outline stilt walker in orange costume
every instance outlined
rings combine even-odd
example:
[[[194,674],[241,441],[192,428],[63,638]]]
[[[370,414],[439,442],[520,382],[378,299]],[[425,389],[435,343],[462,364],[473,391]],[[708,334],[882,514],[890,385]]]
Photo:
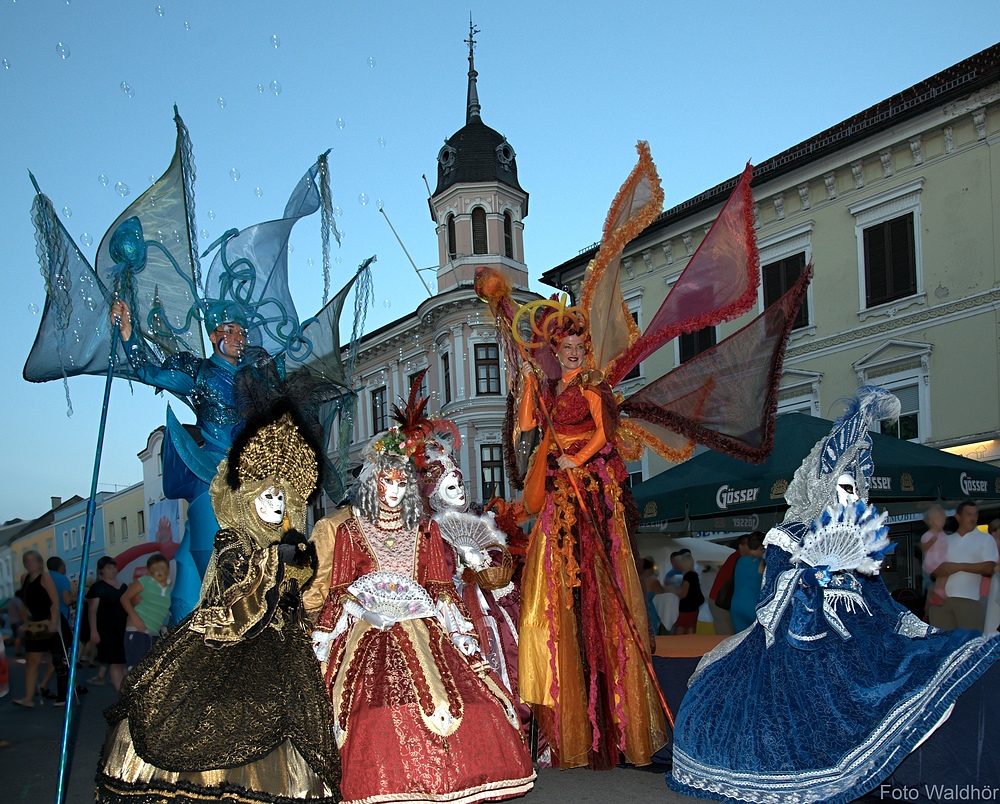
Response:
[[[639,143],[639,162],[618,194],[609,213],[599,251],[588,268],[577,308],[555,299],[515,308],[505,279],[496,271],[480,269],[475,287],[494,313],[511,383],[506,431],[507,470],[515,487],[523,484],[525,512],[535,517],[523,573],[519,652],[519,683],[522,700],[530,703],[560,767],[612,768],[621,760],[643,766],[668,739],[661,693],[652,674],[646,610],[636,564],[634,528],[638,518],[627,484],[626,460],[638,460],[647,446],[672,462],[689,458],[696,442],[759,463],[771,450],[778,384],[785,344],[807,286],[809,272],[781,299],[735,334],[624,399],[612,390],[638,363],[677,336],[741,316],[756,303],[759,274],[750,189],[751,168],[748,164],[712,228],[643,334],[639,332],[621,295],[619,272],[622,249],[660,214],[663,196],[646,143]]]

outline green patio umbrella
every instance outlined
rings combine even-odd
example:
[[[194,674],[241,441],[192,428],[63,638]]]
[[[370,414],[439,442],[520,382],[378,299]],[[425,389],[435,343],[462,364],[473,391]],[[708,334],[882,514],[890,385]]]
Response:
[[[832,421],[801,414],[787,414],[777,420],[773,454],[757,466],[709,450],[632,488],[642,518],[641,529],[671,529],[668,524],[691,520],[691,529],[697,529],[697,519],[711,521],[713,526],[702,529],[749,530],[778,521],[786,506],[783,495],[797,468],[816,442],[830,433]],[[870,482],[869,498],[874,503],[974,499],[981,502],[1000,502],[1000,468],[886,435],[872,433],[875,474]]]

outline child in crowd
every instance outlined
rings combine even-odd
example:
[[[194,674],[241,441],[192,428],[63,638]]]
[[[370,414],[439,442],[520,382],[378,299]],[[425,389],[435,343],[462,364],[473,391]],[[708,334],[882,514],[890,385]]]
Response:
[[[172,585],[169,580],[170,568],[168,559],[160,553],[154,553],[147,561],[147,574],[132,582],[122,596],[121,603],[128,616],[125,638],[126,671],[130,670],[146,653],[158,637],[169,616]]]
[[[947,542],[944,529],[947,516],[943,508],[939,505],[932,505],[923,516],[928,529],[921,538],[920,547],[923,554],[923,561],[922,566],[924,577],[924,587],[928,590],[924,609],[934,606],[940,606],[946,597],[945,588],[947,578],[938,578],[931,587],[930,579],[937,567],[947,559]]]

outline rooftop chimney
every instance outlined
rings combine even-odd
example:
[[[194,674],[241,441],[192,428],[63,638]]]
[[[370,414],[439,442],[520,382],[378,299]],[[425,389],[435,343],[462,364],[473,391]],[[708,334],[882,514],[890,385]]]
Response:
[[[49,499],[51,499],[51,510],[57,509],[62,503],[62,498],[59,496],[53,496]]]

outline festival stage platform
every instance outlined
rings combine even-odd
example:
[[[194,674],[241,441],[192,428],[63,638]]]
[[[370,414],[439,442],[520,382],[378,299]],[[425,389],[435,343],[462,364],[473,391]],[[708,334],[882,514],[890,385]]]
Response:
[[[902,800],[933,803],[960,800],[963,791],[994,791],[990,800],[1000,799],[1000,753],[996,750],[1000,737],[1000,662],[992,667],[958,699],[949,718],[901,763],[880,789],[873,791],[865,799],[872,801]],[[671,709],[676,714],[687,689],[688,682],[702,656],[723,641],[724,637],[710,635],[658,636],[653,662],[655,673]],[[671,760],[671,744],[654,755],[654,762],[670,765]],[[733,679],[733,691],[738,690],[738,679]]]

